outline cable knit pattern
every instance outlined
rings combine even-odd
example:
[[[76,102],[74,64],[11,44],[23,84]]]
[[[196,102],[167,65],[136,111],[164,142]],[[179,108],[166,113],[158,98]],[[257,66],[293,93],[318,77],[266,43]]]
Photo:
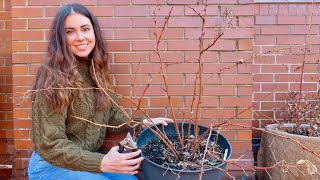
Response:
[[[43,159],[52,164],[66,169],[91,172],[96,173],[100,173],[100,164],[104,155],[96,152],[102,145],[107,129],[72,117],[73,116],[85,118],[93,122],[101,124],[118,125],[127,121],[128,120],[118,107],[114,105],[103,111],[96,110],[95,108],[96,98],[93,90],[79,90],[78,95],[74,100],[72,106],[64,112],[58,113],[53,112],[51,108],[47,103],[42,93],[37,91],[33,105],[32,138],[35,145],[35,151],[37,151]],[[89,73],[90,63],[87,61],[79,61],[78,70],[84,82],[83,84],[83,88],[93,87],[93,82]],[[111,130],[116,132],[119,131],[127,130],[128,126],[125,127]],[[135,121],[141,121],[143,117],[136,117]],[[118,102],[117,96],[112,96],[115,101]]]

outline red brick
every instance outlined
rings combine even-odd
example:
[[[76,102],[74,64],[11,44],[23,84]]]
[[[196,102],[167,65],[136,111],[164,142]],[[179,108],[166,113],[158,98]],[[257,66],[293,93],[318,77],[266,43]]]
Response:
[[[52,5],[60,5],[60,2],[56,0],[45,0],[47,1],[39,0],[41,1],[37,0],[28,0],[28,5],[31,6],[40,6],[47,5],[45,6]]]
[[[220,62],[238,62],[242,59],[245,62],[251,62],[253,57],[252,54],[253,53],[245,52],[221,52],[221,57]]]
[[[132,67],[132,71],[137,73],[138,74],[144,74],[148,73],[155,74],[160,72],[160,64],[133,64]]]
[[[251,140],[252,138],[252,131],[238,131],[237,136],[237,140]]]
[[[213,41],[211,40],[205,40],[204,43],[204,48],[206,48],[210,46],[209,50],[219,50],[223,51],[224,50],[226,51],[231,50],[229,51],[233,50],[237,50],[236,45],[237,44],[235,40],[218,40],[212,47],[211,44],[212,46]]]
[[[54,17],[57,13],[60,8],[59,6],[57,7],[58,6],[53,6],[51,7],[45,7],[45,17]]]
[[[194,28],[198,27],[201,27],[201,19],[197,17],[172,17],[169,19],[168,26],[169,27],[196,27]]]
[[[265,26],[261,27],[261,34],[273,34],[271,35],[276,34],[288,34],[290,33],[290,29],[289,26],[282,25],[280,26]]]
[[[245,85],[241,86],[238,86],[237,89],[237,95],[240,96],[245,96],[252,95],[253,91],[253,89],[251,85]]]
[[[132,4],[155,4],[159,5],[162,4],[166,4],[166,1],[164,0],[147,0],[149,1],[143,0],[132,0]]]
[[[258,37],[257,35],[254,39],[255,41],[255,45],[275,45],[276,43],[276,37],[278,36],[264,36],[259,35]]]
[[[127,107],[133,108],[137,108],[138,104],[140,106],[138,107],[144,108],[148,107],[148,99],[146,98],[139,98],[135,100],[131,99],[123,98],[119,98],[120,102],[120,104],[124,107],[129,108]],[[140,101],[140,105],[139,103]]]
[[[50,27],[52,23],[53,19],[49,18],[51,19],[47,18],[42,18],[44,19],[29,19],[28,22],[28,28],[31,29],[45,29]]]
[[[173,41],[168,41],[167,46],[168,46],[168,50],[198,50],[199,48],[199,41],[195,40],[171,40]]]
[[[289,70],[287,66],[285,65],[265,65],[261,67],[261,72],[264,73],[288,73]]]
[[[264,24],[262,25],[268,24],[272,25],[273,24],[277,24],[277,17],[275,16],[255,16],[255,21],[256,25]]]
[[[318,91],[317,84],[319,83],[303,83],[302,87],[302,91],[308,91],[306,92],[313,91]],[[300,90],[300,82],[296,83],[290,83],[290,91],[296,91]]]
[[[220,107],[247,107],[245,106],[250,107],[252,105],[251,102],[251,97],[247,98],[248,97],[220,97]]]
[[[108,41],[107,48],[110,51],[129,51],[130,49],[130,42],[128,41]]]
[[[109,16],[113,16],[113,7],[109,6],[89,6],[88,8],[96,17],[100,17],[100,16],[104,17]]]
[[[184,53],[180,52],[165,52],[161,53],[163,52],[160,53],[162,60],[162,62],[180,63],[184,62]],[[155,53],[151,53],[150,56],[150,62],[160,62],[159,56]],[[177,64],[176,66],[178,66]]]
[[[217,97],[207,96],[203,96],[203,101],[202,99],[201,107],[218,107],[219,103],[219,101]],[[186,97],[185,104],[186,104],[185,107],[190,108],[191,108],[192,102],[193,101],[193,107],[195,107],[198,101],[198,96],[196,96],[194,100],[193,99],[192,97]]]
[[[184,73],[197,73],[198,71],[198,66],[197,64],[193,64],[189,63],[190,64],[180,64],[169,66],[168,65],[167,72],[168,73],[179,73],[177,74]]]
[[[273,82],[273,74],[254,74],[253,78],[254,82]]]
[[[110,68],[111,73],[120,74],[126,74],[130,73],[130,68],[129,64],[112,64],[111,63]]]
[[[288,84],[284,83],[278,83],[276,84],[261,84],[261,88],[262,92],[273,92],[284,91],[288,91],[289,89],[289,88]]]
[[[279,4],[279,15],[289,15],[289,11],[288,4]]]
[[[157,26],[158,27],[162,27],[164,25],[165,21],[165,19],[163,18],[157,18],[153,19],[155,18],[141,17],[135,17],[131,18],[132,20],[132,27],[137,28],[149,28],[153,27],[152,28]],[[170,19],[169,21],[171,21]]]
[[[159,39],[161,34],[161,40],[168,39],[183,39],[184,35],[184,29],[180,28],[176,28],[172,29],[165,29],[163,32],[161,29],[155,30],[149,30],[149,37],[150,39],[154,39],[155,40],[157,35],[157,39]]]
[[[220,77],[221,84],[251,84],[252,82],[252,76],[253,75],[249,74],[248,75],[244,74],[230,75],[226,74],[221,74]]]
[[[12,56],[14,64],[15,63],[42,63],[45,57],[45,55],[43,54],[13,54]]]
[[[14,18],[18,18],[22,17],[20,18],[36,17],[43,17],[44,13],[44,9],[42,8],[23,8],[13,7],[11,11],[11,16]]]
[[[252,50],[253,48],[253,40],[251,39],[242,39],[238,40],[238,49],[241,50]]]
[[[184,7],[182,6],[168,7],[170,6],[150,6],[150,10],[149,15],[152,16],[156,15],[157,17],[162,16],[168,16],[171,10],[171,17],[172,16],[176,16],[180,15],[180,16],[184,15]],[[150,1],[146,2],[145,0],[139,0],[141,1],[145,1],[146,3],[150,3]],[[171,7],[172,8],[172,12],[171,9]]]
[[[220,11],[221,15],[227,8],[228,11],[232,11],[232,13],[236,16],[253,16],[254,14],[254,5],[251,5],[247,4],[245,5],[225,5],[227,6],[223,5],[221,7],[221,13]]]
[[[268,4],[260,4],[258,5],[259,11],[259,15],[269,15],[269,9]]]
[[[252,108],[249,107],[249,109],[247,108],[238,108],[238,110],[237,117],[243,119],[252,119]]]
[[[124,85],[141,84],[148,84],[148,76],[145,74],[135,74],[135,71],[132,76],[132,74],[115,74],[113,75],[115,79],[115,83],[113,83],[117,86],[120,85]]]
[[[17,119],[25,119],[30,118],[29,113],[30,115],[30,110],[22,109],[15,109],[13,110],[14,114],[13,112],[13,117]]]
[[[21,40],[19,41],[24,40],[42,40],[44,39],[43,35],[43,31],[12,31],[12,40]]]
[[[121,30],[114,30],[114,38],[115,40],[120,39],[148,39],[149,35],[149,31],[148,30],[138,29],[125,29]]]
[[[150,106],[153,107],[170,107],[170,104],[168,98],[151,98],[150,101]],[[182,107],[183,105],[183,98],[181,97],[172,97],[171,99],[171,103],[172,107]]]
[[[28,70],[26,66],[13,66],[12,69],[12,74],[16,75],[20,75],[27,74]]]
[[[12,44],[12,51],[17,52],[26,52],[27,50],[27,42],[23,42],[13,41]]]
[[[171,5],[176,4],[196,4],[199,2],[196,0],[167,0],[167,4]]]
[[[179,74],[171,75],[167,74],[165,75],[167,84],[171,84],[180,85],[184,83],[185,82],[185,78],[184,78],[183,74]],[[152,80],[151,84],[160,84],[165,85],[164,80],[162,75],[158,74],[158,75],[154,76],[156,75],[151,76],[153,77]]]
[[[278,36],[277,39],[277,43],[280,44],[291,44],[289,45],[298,44],[303,44],[307,43],[304,41],[306,41],[305,36],[300,36],[297,35],[293,36]]]
[[[251,28],[240,28],[236,29],[227,29],[224,31],[223,38],[235,38],[239,39],[246,38],[244,39],[249,38],[253,38],[253,29]]]
[[[13,19],[12,22],[12,28],[15,29],[26,29],[27,25],[27,20],[25,19]]]
[[[269,15],[278,15],[279,11],[277,10],[279,9],[278,4],[269,4]]]
[[[14,85],[21,86],[19,85],[24,86],[32,86],[34,81],[35,81],[35,77],[25,76],[14,76],[13,79]]]
[[[202,76],[202,80],[204,85],[209,84],[219,84],[219,78],[218,74],[203,74]],[[197,80],[197,84],[199,84],[199,80],[197,77],[196,79],[197,75],[198,74],[186,74],[186,84],[194,85],[195,81],[196,80]]]
[[[220,85],[218,86],[206,85],[208,86],[204,87],[203,93],[204,95],[208,95],[215,96],[215,95],[220,96],[227,95],[225,96],[229,95],[231,96],[236,94],[236,92],[234,91],[236,91],[235,87],[231,86],[224,86]]]
[[[147,7],[141,6],[115,6],[114,13],[115,16],[120,16],[118,17],[124,16],[128,17],[141,16],[148,16],[149,14],[149,9]]]
[[[159,43],[157,48],[157,43],[154,41],[133,41],[132,44],[132,50],[139,51],[153,51],[157,50],[158,47],[158,50],[164,50],[164,45],[166,45],[162,42],[160,42],[160,45]]]
[[[202,57],[201,61],[205,63],[209,63],[218,62],[219,60],[219,54],[216,52],[208,51],[203,54],[202,53]],[[198,60],[199,52],[190,52],[190,51],[185,53],[185,62],[198,62]]]
[[[132,53],[114,53],[114,62],[119,63],[131,63],[138,62],[142,63],[144,62],[148,62],[149,58],[149,53],[141,53],[136,52]]]
[[[214,15],[218,15],[219,11],[218,6],[216,5],[207,5],[209,6],[201,5],[192,5],[188,6],[185,6],[185,15],[189,15],[198,16],[198,12],[199,13],[202,15],[204,15],[204,12],[206,6],[206,15],[209,16]],[[196,11],[197,13],[193,12]]]
[[[241,28],[254,27],[254,17],[248,16],[250,17],[245,16],[245,17],[240,16],[238,22],[239,20],[239,27]]]
[[[227,64],[206,64],[203,68],[203,72],[206,73],[217,74],[215,73],[224,74],[235,74],[237,69],[236,68],[234,65],[232,65],[225,63]]]
[[[16,129],[23,128],[30,129],[32,126],[32,122],[29,118],[29,120],[25,120],[15,119],[14,122],[14,128]]]
[[[2,21],[6,21],[11,19],[11,15],[10,12],[0,12],[0,18]]]
[[[28,50],[32,52],[44,52],[48,49],[47,48],[48,43],[46,42],[29,42],[28,45]]]
[[[83,5],[96,5],[96,0],[82,0],[81,3]],[[62,0],[62,3],[63,5],[66,4],[74,3],[74,1],[72,0]]]
[[[28,150],[26,149],[32,150],[34,146],[34,145],[31,140],[21,140],[15,139],[15,148],[18,150]]]
[[[107,0],[109,1],[101,0],[97,0],[97,5],[128,5],[130,4],[130,0]]]
[[[0,30],[0,38],[4,38],[11,37],[11,32],[8,30]]]
[[[290,55],[291,56],[287,55],[282,55],[284,56],[277,56],[277,63],[286,64],[297,64],[301,65],[303,61],[303,56],[294,55],[296,56]]]
[[[130,18],[116,18],[102,17],[98,17],[99,24],[101,28],[129,28],[130,26]]]
[[[300,79],[301,75],[299,74],[276,74],[275,77],[275,82],[300,82]]]
[[[278,16],[278,24],[306,24],[306,17],[304,16]]]
[[[236,4],[237,2],[237,0],[207,0],[207,4]],[[177,1],[179,0],[175,0]]]
[[[219,109],[207,108],[203,108],[202,111],[202,118],[231,118],[235,116],[235,109],[231,108],[227,109],[228,108]]]
[[[278,45],[280,46],[262,46],[261,53],[264,54],[268,54],[266,55],[273,54],[289,54],[290,52],[291,47],[288,45],[280,45],[282,46]]]
[[[291,31],[290,29],[290,34],[303,34],[301,35],[310,34],[318,34],[318,28],[315,26],[311,26],[309,29],[309,25],[293,25],[290,27]]]

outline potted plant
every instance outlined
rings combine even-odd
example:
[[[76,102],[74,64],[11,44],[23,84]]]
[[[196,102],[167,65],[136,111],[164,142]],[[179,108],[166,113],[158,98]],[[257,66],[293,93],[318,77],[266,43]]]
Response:
[[[212,128],[218,128],[220,125],[205,127],[199,125],[200,113],[204,86],[203,85],[203,56],[219,39],[223,35],[223,31],[219,31],[211,43],[205,44],[204,40],[205,30],[206,6],[205,4],[204,15],[199,13],[194,9],[190,7],[201,20],[202,24],[199,40],[199,50],[197,56],[193,60],[198,61],[197,74],[194,85],[193,99],[191,105],[191,112],[187,113],[180,108],[180,112],[184,118],[179,120],[175,115],[175,111],[172,106],[172,100],[169,90],[169,86],[166,80],[166,75],[164,70],[171,65],[179,65],[179,63],[167,64],[163,63],[163,58],[159,50],[159,45],[162,40],[162,36],[171,14],[172,8],[159,34],[155,33],[156,38],[157,48],[154,52],[157,56],[160,62],[160,71],[158,74],[163,77],[164,87],[163,89],[166,94],[172,117],[174,122],[165,127],[161,125],[149,127],[142,131],[137,140],[138,149],[142,149],[142,155],[145,159],[142,164],[144,179],[181,179],[185,180],[192,179],[221,179],[225,172],[226,162],[231,156],[232,150],[230,143],[223,135],[221,135],[219,130],[216,131]],[[226,18],[231,18],[230,14],[226,14]]]
[[[270,179],[274,178],[279,179],[320,179],[319,168],[320,170],[320,150],[319,146],[320,142],[320,100],[318,95],[313,95],[308,98],[306,97],[307,93],[302,91],[303,82],[301,77],[300,86],[300,90],[297,92],[290,92],[289,95],[290,98],[285,100],[285,108],[276,110],[282,119],[275,124],[268,124],[262,134],[260,147],[257,158],[259,167],[263,167],[262,170],[257,171],[258,179]],[[304,63],[303,61],[301,76],[303,76],[303,71]]]

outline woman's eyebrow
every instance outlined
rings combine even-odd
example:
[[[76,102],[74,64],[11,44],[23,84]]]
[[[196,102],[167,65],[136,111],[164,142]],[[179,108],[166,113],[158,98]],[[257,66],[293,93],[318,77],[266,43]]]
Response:
[[[88,24],[84,24],[86,25],[82,25],[80,28],[86,27],[89,26],[90,28],[90,25]],[[73,27],[65,27],[65,29],[76,29]]]

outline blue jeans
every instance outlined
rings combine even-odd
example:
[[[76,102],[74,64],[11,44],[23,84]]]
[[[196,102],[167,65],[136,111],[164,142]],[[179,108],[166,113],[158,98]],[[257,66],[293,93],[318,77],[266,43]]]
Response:
[[[49,180],[99,180],[137,180],[137,177],[133,175],[129,174],[106,173],[95,174],[93,173],[78,171],[74,171],[58,167],[51,164],[42,159],[38,153],[34,152],[33,153],[30,160],[28,170],[28,174],[29,180],[40,180],[44,179]]]

